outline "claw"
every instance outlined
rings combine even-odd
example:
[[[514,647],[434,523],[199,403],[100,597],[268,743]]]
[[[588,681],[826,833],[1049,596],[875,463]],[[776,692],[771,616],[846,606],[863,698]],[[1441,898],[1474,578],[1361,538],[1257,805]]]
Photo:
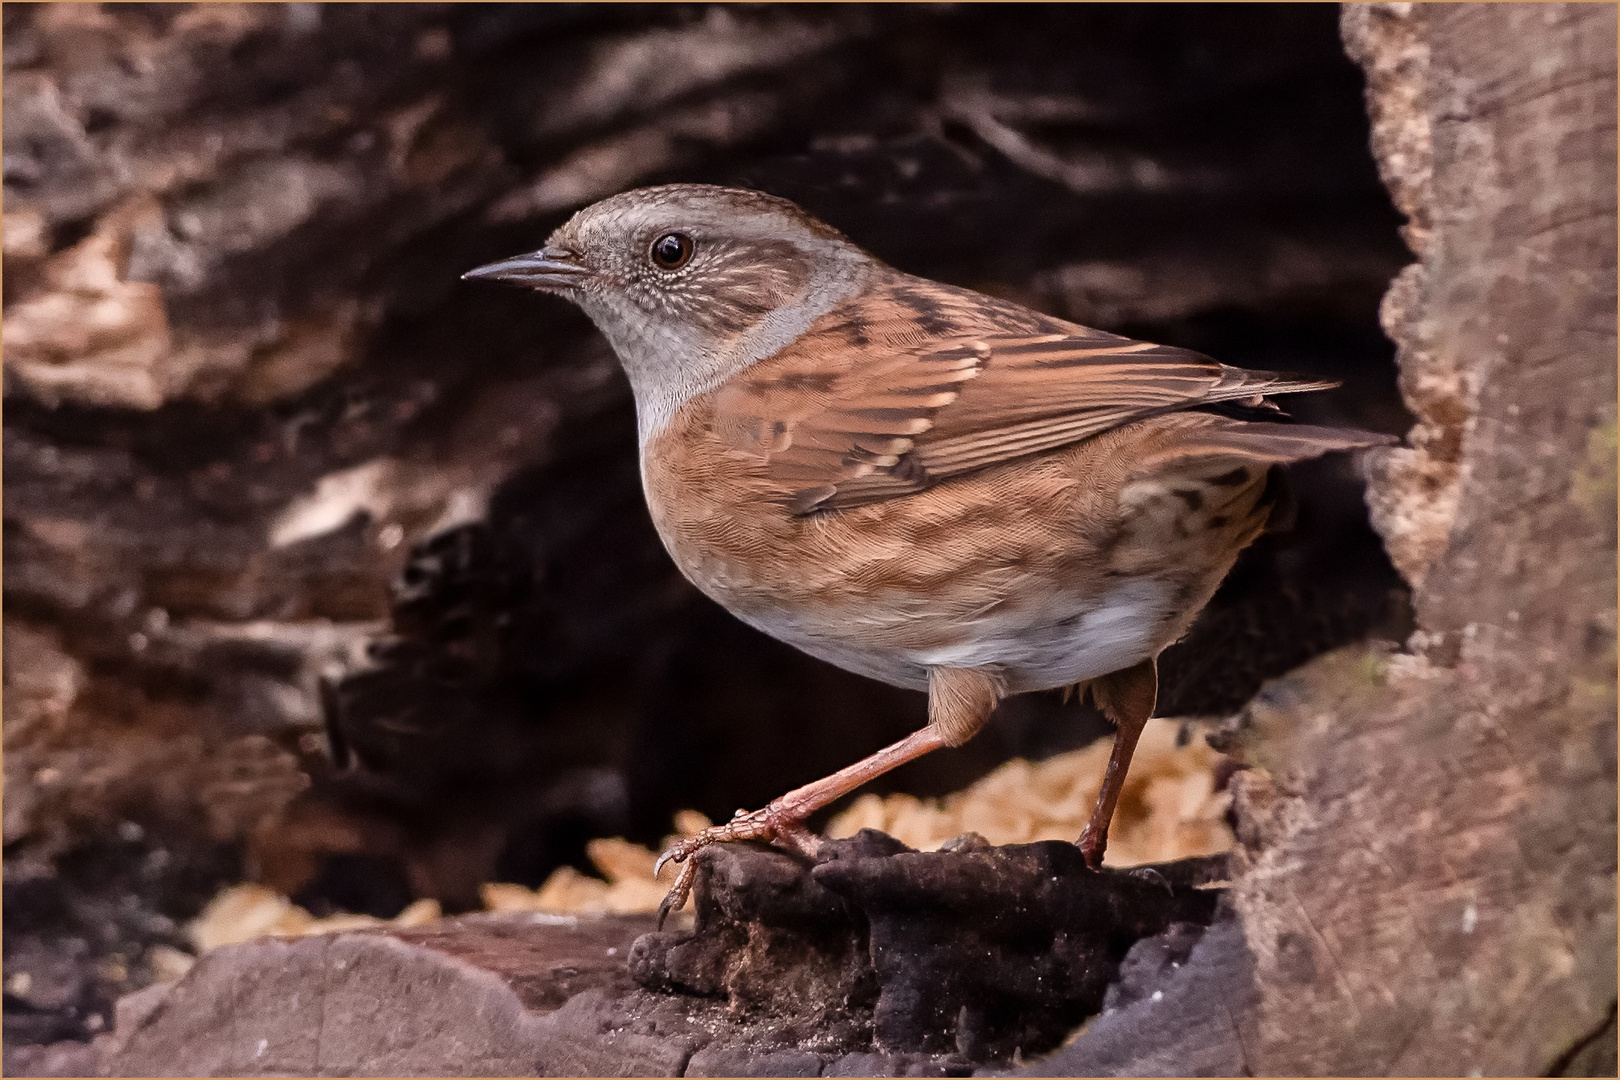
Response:
[[[706,832],[681,841],[662,853],[655,863],[653,876],[657,878],[665,866],[672,861],[682,866],[675,881],[657,909],[657,927],[661,930],[668,914],[683,907],[691,891],[695,876],[696,863],[690,857],[711,841]]]
[[[806,854],[814,854],[818,840],[796,819],[785,815],[775,803],[752,813],[740,809],[725,825],[712,826],[682,840],[661,854],[654,865],[654,878],[658,876],[666,864],[673,862],[681,865],[681,872],[658,908],[658,924],[660,928],[668,914],[681,908],[690,894],[695,878],[695,855],[710,844],[748,840],[781,841]]]
[[[661,930],[669,914],[682,908],[690,894],[695,877],[695,861],[684,861],[681,871],[671,888],[658,906],[656,929]]]

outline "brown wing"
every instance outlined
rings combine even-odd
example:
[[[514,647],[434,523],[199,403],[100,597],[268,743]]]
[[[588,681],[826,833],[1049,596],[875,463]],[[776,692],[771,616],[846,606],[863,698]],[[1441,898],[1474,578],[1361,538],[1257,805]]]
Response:
[[[951,476],[1064,445],[1144,417],[1197,404],[1330,387],[1336,384],[1229,368],[1195,352],[1139,342],[1055,320],[994,298],[897,275],[892,283],[828,317],[795,346],[752,367],[726,384],[715,397],[715,431],[726,442],[766,458],[768,474],[795,513],[856,505],[913,493]]]

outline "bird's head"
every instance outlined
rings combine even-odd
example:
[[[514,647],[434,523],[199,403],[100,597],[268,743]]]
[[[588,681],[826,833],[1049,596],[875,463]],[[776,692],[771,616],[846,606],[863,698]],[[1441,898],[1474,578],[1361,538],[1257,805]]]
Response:
[[[757,360],[776,352],[802,334],[816,318],[861,287],[876,262],[837,232],[786,200],[758,192],[703,185],[672,185],[627,191],[585,208],[556,230],[540,250],[478,267],[462,277],[503,281],[559,295],[579,305],[608,339],[631,379],[645,435],[663,424],[679,406]]]

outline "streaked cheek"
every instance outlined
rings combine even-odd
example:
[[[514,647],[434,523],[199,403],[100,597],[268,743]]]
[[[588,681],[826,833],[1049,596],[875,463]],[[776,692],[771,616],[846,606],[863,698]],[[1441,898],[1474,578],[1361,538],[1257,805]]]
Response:
[[[784,250],[771,253],[765,258],[719,262],[703,279],[705,287],[701,312],[696,313],[708,328],[723,334],[736,334],[748,329],[771,312],[799,301],[810,281],[809,268],[795,248],[784,246]]]

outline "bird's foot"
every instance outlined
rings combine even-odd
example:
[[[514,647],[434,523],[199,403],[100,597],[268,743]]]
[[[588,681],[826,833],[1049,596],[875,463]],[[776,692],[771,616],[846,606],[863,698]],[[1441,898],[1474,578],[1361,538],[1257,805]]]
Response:
[[[749,812],[739,809],[731,820],[722,825],[708,827],[674,845],[663,853],[655,864],[653,876],[657,877],[667,863],[673,862],[680,865],[680,873],[658,908],[658,925],[660,930],[668,914],[684,906],[695,882],[696,864],[693,856],[711,844],[755,840],[781,843],[808,856],[815,856],[819,840],[803,826],[801,818],[793,816],[777,800],[760,810]]]
[[[1107,829],[1096,830],[1089,823],[1075,843],[1080,850],[1087,866],[1094,871],[1101,869],[1107,844]]]

